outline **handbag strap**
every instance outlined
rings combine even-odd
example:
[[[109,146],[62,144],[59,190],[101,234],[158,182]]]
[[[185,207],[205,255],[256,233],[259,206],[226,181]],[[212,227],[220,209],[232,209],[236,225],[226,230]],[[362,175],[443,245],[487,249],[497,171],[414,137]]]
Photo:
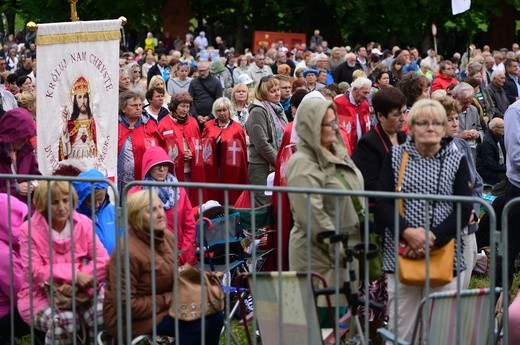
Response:
[[[354,207],[359,219],[362,220],[364,217],[363,207],[357,195],[351,195],[351,199],[353,203]],[[336,169],[335,173],[335,177],[342,183],[347,190],[354,190],[342,174]]]
[[[402,156],[400,165],[398,178],[397,183],[395,190],[397,192],[401,192],[402,188],[402,184],[407,163],[409,158],[409,154],[408,151],[404,150]],[[404,217],[404,200],[401,198],[398,199],[399,207],[399,213],[401,217]]]

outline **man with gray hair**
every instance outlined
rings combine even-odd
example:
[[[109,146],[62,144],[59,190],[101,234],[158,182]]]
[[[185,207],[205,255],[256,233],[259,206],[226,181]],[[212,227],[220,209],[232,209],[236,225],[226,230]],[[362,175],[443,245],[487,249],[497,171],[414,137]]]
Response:
[[[327,75],[326,80],[324,84],[327,85],[334,83],[334,79],[329,68],[328,67],[328,57],[325,53],[321,53],[317,55],[315,69],[319,71],[320,70],[325,70],[327,71]]]
[[[255,87],[259,83],[261,78],[266,76],[273,75],[273,73],[270,67],[265,65],[265,57],[263,54],[259,53],[255,55],[255,63],[248,68],[247,74],[253,79]]]
[[[474,97],[474,90],[472,86],[463,82],[453,88],[452,96],[458,101],[461,106],[461,111],[459,121],[459,128],[460,130],[459,137],[467,141],[471,148],[474,161],[476,160],[476,147],[482,140],[484,135],[477,108],[472,105]]]
[[[338,120],[340,127],[340,132],[344,140],[349,153],[351,155],[357,143],[363,134],[369,131],[371,126],[369,105],[367,99],[371,90],[372,83],[367,77],[358,77],[351,85],[351,89],[343,95],[337,97],[334,101],[337,108]]]
[[[334,81],[338,84],[342,82],[352,83],[352,75],[355,70],[362,69],[362,67],[359,63],[355,54],[353,53],[346,54],[345,62],[344,62],[337,66],[334,72]]]
[[[505,83],[506,79],[504,72],[500,70],[495,70],[491,75],[491,81],[486,89],[488,90],[492,100],[495,106],[495,113],[493,116],[503,117],[509,105],[509,100],[508,102],[507,96],[503,87]]]

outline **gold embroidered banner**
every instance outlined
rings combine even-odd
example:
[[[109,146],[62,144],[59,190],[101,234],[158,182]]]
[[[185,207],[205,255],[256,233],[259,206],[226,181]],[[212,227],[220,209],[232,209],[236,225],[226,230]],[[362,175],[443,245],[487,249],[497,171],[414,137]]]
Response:
[[[37,88],[37,109],[38,159],[40,170],[44,175],[51,174],[62,165],[72,165],[82,170],[95,168],[104,173],[107,178],[114,180],[117,175],[117,134],[118,108],[118,67],[120,31],[121,23],[117,20],[101,21],[43,24],[38,25],[37,46],[38,65],[36,82]]]

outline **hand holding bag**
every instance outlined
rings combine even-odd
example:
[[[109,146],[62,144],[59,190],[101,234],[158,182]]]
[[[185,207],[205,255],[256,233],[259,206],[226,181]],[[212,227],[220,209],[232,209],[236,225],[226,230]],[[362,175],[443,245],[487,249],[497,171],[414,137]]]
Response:
[[[453,271],[455,247],[454,246],[455,242],[452,238],[448,243],[441,247],[433,248],[429,251],[429,281],[431,287],[439,287],[449,283],[453,280]],[[414,286],[424,286],[426,281],[426,258],[414,259],[406,257],[400,254],[398,258],[399,272],[399,278],[401,283]],[[404,151],[402,156],[399,174],[396,188],[396,192],[401,192],[402,183],[404,177],[404,173],[409,156],[408,152]],[[404,203],[403,199],[399,199],[399,212],[401,217],[404,217]]]
[[[178,304],[173,300],[169,310],[169,315],[173,318],[184,321],[194,321],[202,318],[203,312],[206,316],[214,314],[224,309],[224,293],[221,287],[223,272],[209,272],[203,271],[201,275],[201,270],[188,264],[179,267],[178,278]],[[201,276],[204,281],[204,288],[203,290]]]

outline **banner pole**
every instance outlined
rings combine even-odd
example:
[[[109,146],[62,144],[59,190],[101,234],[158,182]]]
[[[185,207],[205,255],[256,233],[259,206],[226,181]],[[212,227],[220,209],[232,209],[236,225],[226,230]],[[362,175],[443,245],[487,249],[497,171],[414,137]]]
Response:
[[[68,0],[70,4],[71,17],[71,21],[74,22],[79,21],[79,16],[78,18],[76,3],[77,5],[78,0]]]

